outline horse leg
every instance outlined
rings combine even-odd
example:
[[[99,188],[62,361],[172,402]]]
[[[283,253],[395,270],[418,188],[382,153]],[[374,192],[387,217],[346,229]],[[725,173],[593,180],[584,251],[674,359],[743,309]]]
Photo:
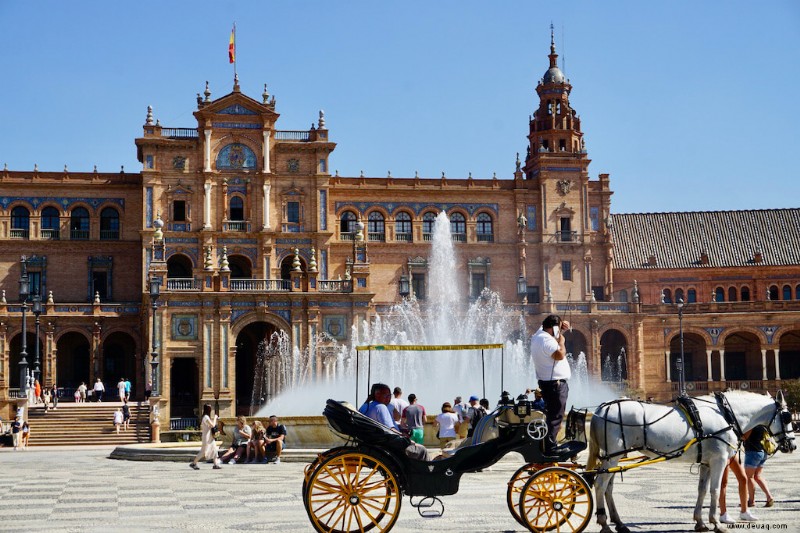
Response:
[[[719,523],[719,517],[717,508],[723,473],[728,460],[725,455],[708,463],[709,475],[708,483],[710,487],[710,497],[709,520],[714,527],[714,531],[726,531],[727,529]]]
[[[613,485],[614,479],[612,478],[608,485],[606,496],[606,501],[612,522],[615,524],[616,531],[619,533],[630,533],[629,529],[622,521],[617,510],[613,497]]]
[[[699,472],[698,489],[698,494],[694,511],[693,517],[696,523],[694,530],[699,532],[702,531],[709,531],[709,528],[704,523],[702,515],[704,499],[709,486],[709,466],[701,463]],[[712,497],[712,511],[715,507]],[[713,513],[710,518],[713,525]]]
[[[601,527],[601,533],[613,533],[609,526],[605,509],[606,493],[610,480],[612,480],[614,474],[598,474],[595,480],[595,497],[597,509],[596,512],[597,522]],[[609,465],[603,463],[602,468],[608,468]]]

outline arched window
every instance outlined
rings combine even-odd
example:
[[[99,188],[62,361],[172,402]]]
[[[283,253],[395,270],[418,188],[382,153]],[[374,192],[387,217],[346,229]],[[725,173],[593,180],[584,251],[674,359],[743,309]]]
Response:
[[[737,301],[737,291],[736,287],[729,287],[728,292],[728,301],[733,302]]]
[[[743,287],[742,287],[740,292],[741,296],[741,301],[746,302],[746,301],[750,301],[750,291],[749,287],[745,286]]]
[[[383,214],[377,211],[371,211],[368,216],[368,240],[370,241],[385,242],[385,220]]]
[[[17,206],[12,210],[11,217],[11,238],[28,239],[29,237],[29,220],[30,214],[27,208],[22,206]]]
[[[346,211],[342,213],[340,220],[340,240],[347,240],[352,241],[357,230],[356,226],[357,218],[355,214],[351,211]]]
[[[477,224],[476,228],[477,232],[477,238],[478,242],[493,242],[493,222],[491,216],[486,213],[480,213],[477,217]]]
[[[100,240],[118,240],[120,237],[120,224],[118,211],[112,207],[105,207],[100,214]]]
[[[769,287],[769,299],[772,300],[778,300],[779,293],[778,292],[778,287],[775,285],[773,285]]]
[[[56,240],[60,238],[60,218],[58,209],[49,205],[43,209],[41,213],[41,237],[44,239],[51,239]]]
[[[696,303],[697,299],[696,290],[694,289],[689,289],[687,292],[687,303]]]
[[[715,290],[714,295],[714,301],[717,302],[724,302],[725,300],[725,292],[723,288],[718,286]]]
[[[230,198],[229,209],[229,220],[234,221],[244,221],[244,204],[242,198],[238,196],[234,196]]]
[[[679,288],[675,290],[675,301],[676,303],[680,301],[686,301],[684,297],[684,292],[682,288]]]
[[[664,288],[662,292],[663,299],[663,303],[671,304],[672,302],[672,297],[671,290],[667,288]]]
[[[782,290],[783,294],[783,300],[791,300],[792,298],[792,291],[790,286],[788,285],[784,285]]]
[[[618,300],[621,302],[627,302],[628,300],[628,295],[627,291],[623,289],[624,290],[620,290],[618,296]]]
[[[395,238],[397,241],[410,242],[412,241],[412,220],[410,215],[406,212],[399,212],[395,218]]]
[[[797,285],[795,289],[795,299],[800,300],[800,285]]]
[[[78,207],[72,210],[70,218],[70,239],[75,240],[89,240],[89,227],[90,221],[88,209],[82,207]]]
[[[456,212],[451,215],[450,218],[451,233],[453,241],[458,242],[466,242],[466,221],[463,214]]]
[[[433,229],[435,221],[437,214],[433,212],[426,212],[423,216],[422,233],[423,231],[423,240],[428,241],[432,240]]]

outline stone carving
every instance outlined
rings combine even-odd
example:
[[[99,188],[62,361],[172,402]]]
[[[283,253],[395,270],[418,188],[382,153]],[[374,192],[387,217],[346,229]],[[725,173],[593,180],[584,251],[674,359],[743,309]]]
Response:
[[[567,194],[570,192],[572,185],[572,181],[567,179],[557,181],[557,190],[562,196]]]

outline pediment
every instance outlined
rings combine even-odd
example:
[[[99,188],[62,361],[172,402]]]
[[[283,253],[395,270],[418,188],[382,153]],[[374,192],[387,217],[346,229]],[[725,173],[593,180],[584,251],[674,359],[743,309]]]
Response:
[[[554,211],[555,216],[572,216],[575,214],[575,210],[569,207],[567,207],[565,202],[561,202],[561,203]]]
[[[272,124],[280,116],[271,107],[245,95],[239,92],[232,92],[216,100],[206,103],[193,114],[199,119],[209,119],[225,123],[240,120],[248,122],[263,117],[265,123]]]
[[[188,186],[179,184],[177,185],[172,185],[168,186],[167,192],[172,195],[178,195],[176,196],[185,195],[191,195],[195,192]]]

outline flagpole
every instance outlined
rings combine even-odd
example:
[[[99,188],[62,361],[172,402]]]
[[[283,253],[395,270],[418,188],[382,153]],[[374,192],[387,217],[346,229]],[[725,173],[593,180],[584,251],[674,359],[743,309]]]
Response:
[[[234,52],[234,59],[233,63],[234,67],[234,76],[235,80],[237,79],[236,58],[236,24],[234,21],[233,28]]]

